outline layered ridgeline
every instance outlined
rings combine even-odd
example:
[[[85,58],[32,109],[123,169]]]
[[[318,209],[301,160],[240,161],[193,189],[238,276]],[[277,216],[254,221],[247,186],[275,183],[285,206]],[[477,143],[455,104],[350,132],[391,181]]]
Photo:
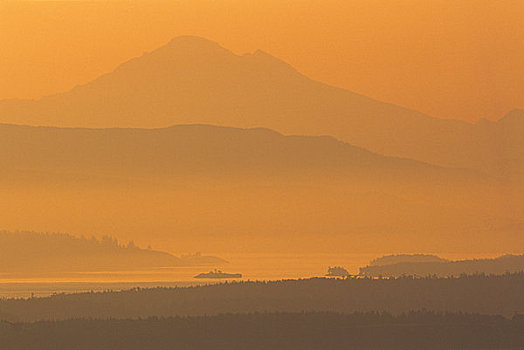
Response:
[[[479,259],[451,261],[431,255],[420,255],[392,255],[373,260],[368,266],[360,268],[360,274],[366,276],[375,277],[382,276],[386,277],[411,276],[434,276],[445,277],[476,274],[498,274],[524,272],[524,255],[506,255],[490,259]]]
[[[49,234],[30,232],[8,232],[2,231],[0,235],[0,276],[7,278],[19,278],[27,275],[38,276],[71,272],[124,271],[141,270],[155,268],[204,265],[214,266],[227,262],[217,257],[196,255],[178,257],[168,253],[156,250],[139,248],[131,241],[126,244],[122,244],[112,237],[106,236],[99,240],[95,238],[80,238],[67,234]]]
[[[183,125],[160,129],[80,129],[0,125],[0,179],[2,226],[7,229],[31,228],[44,231],[62,231],[91,235],[95,226],[101,235],[116,232],[122,239],[134,240],[140,245],[165,245],[186,251],[204,250],[219,252],[243,251],[251,249],[278,251],[323,249],[327,250],[373,252],[407,249],[421,251],[459,249],[463,251],[505,251],[518,253],[523,242],[522,199],[516,186],[502,183],[473,171],[440,167],[412,160],[383,156],[326,136],[288,136],[266,129],[244,129],[199,125]]]
[[[90,83],[75,88],[70,91],[36,100],[0,100],[0,122],[36,125],[84,127],[165,127],[176,124],[203,123],[241,127],[267,127],[287,134],[328,135],[382,154],[412,158],[444,166],[476,168],[496,174],[522,173],[524,166],[524,111],[515,110],[496,122],[482,120],[475,124],[429,117],[421,113],[371,99],[349,91],[329,86],[309,79],[287,64],[261,51],[239,56],[213,42],[198,37],[178,37],[159,49],[124,63],[110,73],[102,76]]]
[[[428,310],[439,312],[481,313],[508,317],[524,313],[524,273],[495,276],[478,275],[455,278],[334,279],[324,278],[260,282],[233,282],[191,287],[139,289],[69,294],[59,294],[43,298],[11,299],[0,299],[0,319],[15,322],[29,322],[41,320],[65,320],[81,318],[114,319],[161,317],[217,315],[232,313],[274,312],[338,312],[342,313],[365,312],[390,312],[394,314],[407,313],[414,310]]]

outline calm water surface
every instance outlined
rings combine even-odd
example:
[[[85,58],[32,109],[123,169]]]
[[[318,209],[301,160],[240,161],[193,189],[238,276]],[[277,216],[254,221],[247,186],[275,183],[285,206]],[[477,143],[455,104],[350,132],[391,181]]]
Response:
[[[137,287],[143,288],[162,287],[183,287],[219,283],[225,280],[201,280],[192,278],[197,274],[217,268],[229,273],[242,273],[245,281],[306,278],[322,276],[326,273],[329,266],[343,266],[351,273],[358,273],[359,267],[365,266],[371,260],[384,254],[301,254],[297,255],[289,254],[213,254],[228,259],[229,263],[219,266],[177,267],[162,268],[140,271],[122,271],[67,273],[43,278],[39,276],[25,276],[5,275],[0,278],[0,298],[6,298],[40,296],[47,296],[57,293],[68,293],[111,290],[115,291],[129,289]],[[494,254],[481,256],[477,255],[472,256],[461,254],[440,255],[450,259],[466,259],[476,257],[492,257]]]

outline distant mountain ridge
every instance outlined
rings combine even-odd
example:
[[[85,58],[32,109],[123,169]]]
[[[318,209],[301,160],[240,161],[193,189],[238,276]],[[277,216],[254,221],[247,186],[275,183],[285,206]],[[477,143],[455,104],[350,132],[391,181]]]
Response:
[[[286,136],[268,129],[244,129],[206,125],[181,125],[160,129],[96,129],[35,127],[0,124],[0,150],[10,150],[5,152],[0,151],[0,180],[12,178],[22,181],[25,176],[33,177],[70,175],[131,177],[136,176],[159,176],[174,179],[192,177],[224,177],[244,179],[283,177],[311,177],[355,179],[394,180],[404,182],[417,179],[424,182],[438,179],[452,181],[489,181],[481,175],[473,171],[444,168],[408,159],[383,156],[326,136]]]
[[[498,175],[522,174],[524,170],[524,142],[521,137],[524,126],[524,110],[514,110],[497,122],[482,122],[471,124],[459,121],[433,118],[418,112],[379,101],[342,89],[329,86],[309,79],[287,64],[262,51],[238,56],[215,43],[201,38],[187,36],[176,38],[163,47],[122,64],[117,69],[87,84],[75,88],[68,92],[46,97],[36,101],[12,100],[0,101],[0,122],[36,125],[86,127],[137,127],[141,128],[166,127],[170,125],[202,123],[246,128],[265,127],[287,134],[330,135],[349,143],[381,154],[411,158],[442,166],[473,168]]]

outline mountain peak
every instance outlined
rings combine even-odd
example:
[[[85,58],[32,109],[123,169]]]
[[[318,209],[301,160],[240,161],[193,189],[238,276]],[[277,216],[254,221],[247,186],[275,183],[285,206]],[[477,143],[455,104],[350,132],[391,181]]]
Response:
[[[223,47],[215,41],[196,36],[179,36],[174,38],[164,46],[152,52],[153,55],[164,55],[178,59],[183,58],[190,59],[191,62],[199,61],[203,61],[215,64],[221,60],[226,60],[237,65],[239,59],[248,64],[257,66],[258,69],[269,70],[274,69],[278,72],[288,71],[297,72],[295,68],[285,62],[266,52],[258,49],[252,53],[246,53],[242,55],[238,55]]]
[[[184,36],[179,36],[175,37],[168,42],[164,47],[181,48],[193,48],[191,49],[207,47],[208,48],[227,50],[220,46],[217,42],[204,38],[197,36],[186,35]]]
[[[195,57],[236,56],[231,52],[223,47],[216,42],[197,36],[179,36],[172,39],[165,45],[149,53],[149,55],[163,55],[179,57],[185,56],[188,57]]]

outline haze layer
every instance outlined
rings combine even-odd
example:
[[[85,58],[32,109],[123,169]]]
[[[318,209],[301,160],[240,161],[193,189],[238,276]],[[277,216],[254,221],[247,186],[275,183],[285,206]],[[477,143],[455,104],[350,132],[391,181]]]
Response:
[[[522,244],[522,187],[495,179],[471,170],[443,168],[416,161],[382,156],[328,137],[285,136],[266,129],[239,129],[198,125],[188,125],[156,130],[132,129],[67,129],[2,125],[0,129],[0,149],[11,151],[0,153],[0,181],[2,221],[5,228],[12,230],[21,228],[43,231],[67,231],[77,234],[114,235],[126,240],[134,240],[141,246],[152,244],[165,250],[179,252],[201,250],[212,252],[378,252],[401,251],[486,252],[518,252]]]

